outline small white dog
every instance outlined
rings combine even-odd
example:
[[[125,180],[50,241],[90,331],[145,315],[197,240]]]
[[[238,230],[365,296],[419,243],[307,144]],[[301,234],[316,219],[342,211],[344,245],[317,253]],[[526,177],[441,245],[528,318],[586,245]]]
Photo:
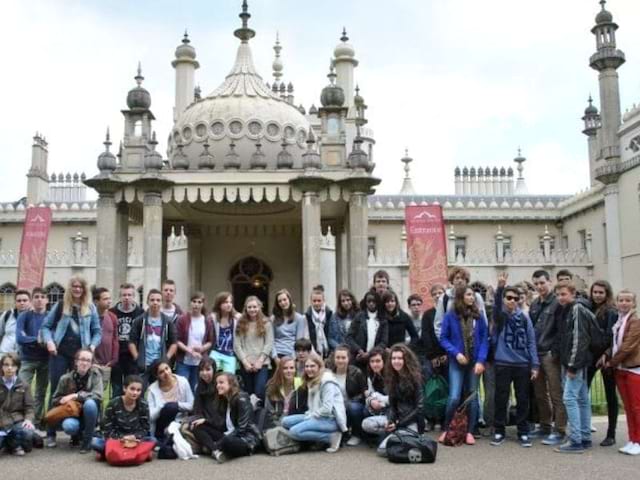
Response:
[[[180,432],[180,423],[173,421],[167,429],[168,434],[173,435],[173,449],[179,459],[188,460],[198,458],[198,455],[194,454],[191,446],[183,437]]]

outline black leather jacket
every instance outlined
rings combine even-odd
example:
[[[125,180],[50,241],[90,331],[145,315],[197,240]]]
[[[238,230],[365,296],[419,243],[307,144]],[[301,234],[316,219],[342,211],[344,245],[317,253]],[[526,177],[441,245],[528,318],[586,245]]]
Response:
[[[354,356],[361,350],[367,352],[367,322],[368,316],[366,310],[358,313],[352,322],[350,326],[346,341],[350,348],[353,356]],[[388,324],[385,318],[379,314],[378,317],[380,323],[376,335],[374,346],[378,346],[384,348],[388,347]]]
[[[554,346],[558,340],[558,328],[556,318],[556,311],[558,304],[555,294],[551,293],[544,300],[537,298],[531,305],[529,314],[533,324],[536,337],[538,354],[541,356],[553,350]]]
[[[387,414],[388,421],[392,423],[395,422],[397,428],[407,427],[413,423],[417,423],[419,433],[424,432],[425,426],[425,422],[423,410],[423,390],[421,384],[398,384],[394,390],[389,392],[389,410]]]
[[[241,392],[230,400],[230,417],[234,427],[233,435],[246,442],[252,451],[256,448],[260,441],[261,434],[254,422],[253,415],[253,409],[248,393]],[[224,404],[227,403],[223,401],[221,405],[225,408]]]

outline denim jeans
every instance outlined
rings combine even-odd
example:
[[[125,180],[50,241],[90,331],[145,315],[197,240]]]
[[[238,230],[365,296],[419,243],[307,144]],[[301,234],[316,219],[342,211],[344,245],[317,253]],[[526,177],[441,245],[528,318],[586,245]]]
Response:
[[[22,360],[19,375],[20,379],[27,385],[31,386],[35,376],[36,381],[34,394],[35,406],[35,422],[37,427],[41,423],[43,418],[45,405],[46,395],[49,382],[49,363],[48,359],[45,360]]]
[[[226,355],[217,351],[213,350],[210,353],[210,358],[216,362],[216,366],[218,371],[222,371],[228,373],[235,374],[237,370],[237,358],[233,355]]]
[[[89,443],[93,436],[98,418],[99,408],[95,400],[91,399],[86,399],[82,406],[82,414],[81,418],[77,418],[71,417],[67,418],[62,421],[62,430],[68,435],[72,437],[78,437],[82,430],[82,436],[81,436],[83,443]]]
[[[318,442],[329,444],[331,439],[331,434],[340,431],[335,419],[323,418],[316,418],[308,417],[303,414],[285,416],[282,421],[282,426],[288,430],[290,437],[297,441]]]
[[[176,364],[176,374],[185,378],[188,380],[191,387],[192,392],[194,392],[198,382],[198,366],[196,365],[194,366],[185,364],[185,363],[178,361]]]
[[[563,379],[563,400],[567,415],[570,428],[569,439],[574,444],[580,444],[585,441],[591,441],[591,406],[587,378],[587,369],[585,368],[578,370],[574,378],[569,377],[565,368],[562,369]]]
[[[12,451],[20,447],[27,451],[30,451],[32,447],[33,430],[29,430],[22,427],[22,422],[18,422],[12,426],[6,435],[0,436],[0,450],[6,448],[11,451]]]
[[[362,423],[364,416],[365,411],[365,407],[363,403],[356,401],[346,401],[346,411],[348,426],[350,427],[352,435],[357,436],[362,436]]]
[[[262,400],[264,400],[267,380],[268,381],[268,367],[264,366],[256,372],[246,372],[243,367],[241,370],[241,375],[244,385],[244,389],[249,395],[254,394],[258,396]]]
[[[474,374],[474,363],[472,362],[465,366],[461,366],[457,361],[451,359],[449,367],[449,394],[446,408],[445,417],[444,430],[448,429],[449,424],[456,410],[461,402],[469,395],[477,391],[479,382],[479,376]],[[474,399],[467,404],[468,414],[468,425],[469,431],[472,431],[477,422],[478,416],[479,402]]]

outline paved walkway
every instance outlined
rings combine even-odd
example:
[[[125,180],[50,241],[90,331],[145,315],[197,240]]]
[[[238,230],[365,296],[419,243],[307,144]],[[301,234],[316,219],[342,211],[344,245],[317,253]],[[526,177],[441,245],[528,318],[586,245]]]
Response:
[[[436,479],[495,480],[556,479],[560,480],[633,479],[640,478],[640,458],[618,454],[617,450],[627,438],[624,417],[619,425],[618,446],[607,448],[596,446],[603,439],[607,419],[598,418],[593,421],[599,431],[593,435],[595,447],[584,455],[566,455],[558,454],[539,444],[529,449],[522,448],[512,439],[500,447],[490,447],[488,439],[479,440],[475,446],[454,448],[440,446],[436,465],[393,465],[365,447],[345,447],[335,454],[316,452],[278,457],[272,457],[262,454],[234,460],[219,466],[210,457],[187,461],[157,460],[139,467],[123,469],[96,462],[93,454],[81,455],[67,447],[65,439],[61,438],[56,450],[36,450],[22,459],[4,454],[0,458],[0,479],[74,480],[79,478],[159,480],[164,479],[189,480],[209,480],[213,478],[259,480],[284,479],[307,480],[359,479],[374,480]]]

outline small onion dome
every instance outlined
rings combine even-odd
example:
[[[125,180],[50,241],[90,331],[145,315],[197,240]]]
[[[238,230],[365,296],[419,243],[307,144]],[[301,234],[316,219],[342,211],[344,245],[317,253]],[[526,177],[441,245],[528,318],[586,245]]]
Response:
[[[213,169],[215,166],[214,157],[209,151],[209,145],[207,141],[203,145],[203,150],[199,156],[198,167],[200,169]]]
[[[359,85],[356,85],[355,91],[356,93],[353,100],[356,108],[361,107],[365,105],[365,101],[363,97],[360,94],[360,90]]]
[[[324,107],[343,107],[345,100],[345,95],[343,89],[339,86],[335,84],[336,75],[332,64],[329,75],[327,75],[330,80],[330,84],[323,88],[321,95],[321,102]]]
[[[484,171],[484,175],[488,177],[489,176],[491,175],[491,169],[488,167],[486,167]]]
[[[510,177],[514,175],[514,171],[512,167],[508,167],[507,171],[507,175],[510,176]]]
[[[476,171],[475,167],[471,167],[469,172],[470,174],[470,176],[475,177],[476,175]]]
[[[238,153],[235,150],[236,144],[232,141],[229,145],[229,150],[225,156],[224,163],[224,169],[239,169],[241,165]]]
[[[267,166],[266,157],[262,149],[262,145],[258,139],[255,144],[256,150],[252,155],[250,161],[250,168],[255,169],[266,169]]]
[[[606,0],[601,0],[600,3],[602,7],[601,11],[596,16],[595,20],[598,25],[603,24],[610,23],[613,21],[613,17],[611,13],[605,9]]]
[[[278,153],[277,158],[277,168],[280,169],[289,168],[293,168],[293,158],[290,152],[287,150],[288,144],[285,139],[281,144],[282,150]]]
[[[468,167],[465,166],[462,171],[462,172],[464,176],[468,176],[469,175],[469,171]]]
[[[137,109],[148,110],[151,105],[151,97],[149,92],[141,86],[144,79],[141,72],[141,66],[139,62],[137,74],[134,78],[137,82],[137,86],[130,90],[127,95],[127,105],[130,110]]]
[[[110,136],[109,129],[107,129],[105,141],[103,143],[105,147],[105,151],[101,153],[98,157],[97,166],[101,173],[110,173],[116,170],[117,164],[115,155],[110,151],[110,146],[113,144],[110,140]],[[52,176],[55,177],[55,174]]]
[[[340,37],[341,42],[335,47],[334,51],[334,55],[336,59],[342,57],[355,58],[355,50],[353,46],[348,43],[349,39],[347,35],[346,28],[343,28],[341,39]]]
[[[298,109],[302,115],[306,115],[306,111],[303,105],[301,103],[298,107]]]
[[[183,144],[178,142],[177,148],[172,161],[172,165],[174,169],[183,169],[185,170],[189,168],[189,162],[187,157],[183,151]]]
[[[185,31],[183,39],[181,44],[177,47],[175,51],[175,55],[177,59],[184,58],[188,58],[192,60],[196,59],[196,52],[194,47],[190,45],[190,40],[187,32]]]
[[[318,110],[316,106],[313,103],[309,110],[309,114],[313,115],[317,115],[318,114]]]
[[[499,175],[499,171],[497,167],[494,167],[492,171],[492,175],[494,176],[498,176]]]
[[[500,170],[500,176],[506,176],[506,169],[503,167],[501,167]]]
[[[459,167],[455,167],[454,171],[454,175],[457,177],[461,175],[461,169]]]
[[[315,147],[316,140],[312,129],[309,129],[309,131],[306,142],[307,144],[307,148],[306,152],[302,154],[303,168],[320,169],[322,165],[320,156]]]
[[[588,102],[589,104],[585,110],[585,112],[584,110],[585,115],[597,115],[598,113],[598,109],[593,105],[593,101],[591,96],[589,96]]]
[[[157,171],[161,169],[163,165],[163,161],[162,157],[160,153],[156,151],[156,147],[158,143],[156,137],[156,132],[154,131],[152,135],[152,140],[149,142],[151,146],[152,150],[145,157],[144,162],[144,166],[146,170],[155,170]]]

